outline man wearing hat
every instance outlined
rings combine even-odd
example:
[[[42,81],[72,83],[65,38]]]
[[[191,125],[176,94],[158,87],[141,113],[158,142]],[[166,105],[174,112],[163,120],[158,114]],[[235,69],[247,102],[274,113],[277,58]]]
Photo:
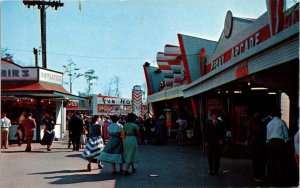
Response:
[[[209,169],[208,174],[211,175],[218,175],[221,157],[222,149],[224,143],[225,137],[225,130],[222,121],[218,120],[218,116],[216,111],[214,109],[211,113],[211,118],[204,127],[204,144],[207,149],[208,159]]]

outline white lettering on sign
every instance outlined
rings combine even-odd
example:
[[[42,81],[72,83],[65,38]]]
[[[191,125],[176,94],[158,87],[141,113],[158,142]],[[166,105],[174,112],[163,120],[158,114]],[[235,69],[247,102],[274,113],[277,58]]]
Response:
[[[260,42],[259,38],[260,34],[258,31],[257,33],[256,33],[240,43],[234,47],[232,49],[232,57],[234,58],[240,55],[248,50],[253,48],[257,46]]]
[[[222,65],[223,63],[224,65],[224,55],[222,55],[222,56],[218,58],[214,61],[213,60],[212,67],[211,69],[213,70]]]
[[[39,80],[42,81],[58,84],[62,85],[63,79],[62,73],[55,72],[43,69],[39,69]]]

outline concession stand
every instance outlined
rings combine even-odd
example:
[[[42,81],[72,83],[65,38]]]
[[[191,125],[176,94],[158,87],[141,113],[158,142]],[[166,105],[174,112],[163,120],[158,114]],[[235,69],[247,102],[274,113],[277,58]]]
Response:
[[[41,121],[45,118],[45,113],[48,113],[54,117],[56,125],[55,126],[55,135],[56,139],[63,139],[66,128],[66,110],[65,106],[67,105],[69,100],[84,100],[83,98],[73,95],[66,91],[62,85],[63,83],[63,73],[39,67],[23,67],[14,63],[13,61],[5,59],[1,59],[1,112],[7,114],[7,116],[12,122],[9,133],[9,140],[16,140],[15,134],[17,129],[20,115],[24,112],[29,112],[33,113],[33,117],[36,121],[37,125],[33,140],[38,141],[40,140],[43,133],[44,126]]]

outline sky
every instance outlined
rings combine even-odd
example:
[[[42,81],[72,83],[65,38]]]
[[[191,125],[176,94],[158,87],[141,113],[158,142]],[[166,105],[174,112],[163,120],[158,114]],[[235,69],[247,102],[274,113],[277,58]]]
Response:
[[[91,93],[98,94],[107,92],[108,85],[114,77],[118,77],[120,82],[119,89],[121,97],[131,98],[131,93],[134,85],[140,85],[145,90],[146,84],[143,68],[143,63],[147,62],[156,67],[156,53],[164,51],[165,44],[179,45],[177,34],[179,33],[206,39],[217,41],[222,33],[227,10],[231,10],[234,17],[257,18],[267,11],[265,0],[176,0],[60,0],[65,4],[56,10],[50,7],[46,8],[47,38],[47,68],[56,71],[65,72],[63,65],[67,65],[70,61],[74,62],[79,69],[78,73],[83,73],[91,69],[95,69],[95,75],[100,78],[93,84]],[[27,8],[21,0],[7,1],[1,0],[1,47],[14,56],[14,60],[18,62],[23,66],[34,66],[35,59],[32,49],[41,47],[40,26],[40,13],[37,7]],[[72,89],[74,94],[85,91],[87,84],[83,77],[74,80]],[[63,82],[68,82],[69,78],[65,73]],[[69,90],[69,84],[64,84],[65,89]],[[41,67],[41,53],[38,60]],[[78,8],[81,1],[81,10]]]

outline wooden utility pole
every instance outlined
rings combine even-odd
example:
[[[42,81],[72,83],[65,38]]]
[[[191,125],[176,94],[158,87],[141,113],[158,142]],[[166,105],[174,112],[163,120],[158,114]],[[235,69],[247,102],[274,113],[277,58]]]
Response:
[[[35,66],[38,67],[38,50],[35,48],[33,48],[33,52],[35,56]]]
[[[42,56],[42,66],[43,68],[47,68],[46,49],[46,8],[48,8],[50,6],[55,8],[56,11],[58,7],[61,7],[65,4],[58,1],[54,1],[48,0],[50,1],[40,0],[23,0],[23,4],[27,6],[29,8],[32,6],[37,6],[40,11],[41,32],[41,38]]]

